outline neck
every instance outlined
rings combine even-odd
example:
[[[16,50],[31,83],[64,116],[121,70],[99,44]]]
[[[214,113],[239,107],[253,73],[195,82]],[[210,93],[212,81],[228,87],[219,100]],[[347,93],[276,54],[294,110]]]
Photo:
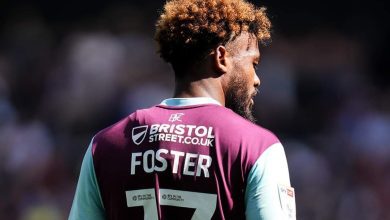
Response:
[[[225,99],[223,91],[219,82],[217,78],[202,78],[204,79],[192,80],[176,80],[175,90],[174,94],[174,98],[180,98],[203,97],[208,97],[212,98],[216,100],[224,106],[225,104]]]

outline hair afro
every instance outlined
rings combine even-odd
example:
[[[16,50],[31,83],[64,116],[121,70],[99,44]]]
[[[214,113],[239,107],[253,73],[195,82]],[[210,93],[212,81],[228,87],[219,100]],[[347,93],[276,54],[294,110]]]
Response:
[[[170,0],[165,4],[164,9],[159,18],[156,24],[156,31],[155,38],[159,45],[159,51],[160,55],[165,61],[175,65],[189,60],[199,59],[211,51],[215,46],[227,43],[242,32],[248,32],[256,36],[257,40],[261,43],[266,43],[270,38],[270,32],[271,24],[266,14],[264,7],[258,8],[244,0]]]

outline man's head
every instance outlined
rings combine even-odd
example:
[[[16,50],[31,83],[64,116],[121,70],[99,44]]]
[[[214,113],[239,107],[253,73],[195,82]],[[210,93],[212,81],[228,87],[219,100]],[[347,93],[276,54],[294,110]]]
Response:
[[[222,72],[226,72],[222,77],[222,85],[225,90],[225,106],[231,109],[240,115],[254,122],[255,120],[252,114],[252,110],[254,102],[253,99],[257,92],[257,88],[260,84],[260,80],[256,74],[256,66],[260,60],[260,54],[257,41],[255,36],[246,32],[242,32],[235,40],[227,43],[226,49],[221,46],[216,49],[217,56],[215,57],[216,69]],[[226,50],[226,54],[222,56],[224,50]]]
[[[251,110],[253,103],[252,97],[256,92],[256,88],[260,83],[254,69],[259,60],[258,42],[265,43],[270,39],[270,22],[265,13],[265,8],[257,8],[253,5],[243,0],[172,0],[167,2],[157,24],[156,39],[160,46],[159,51],[162,58],[173,66],[177,81],[187,78],[195,78],[200,76],[185,75],[190,72],[194,75],[194,71],[187,71],[206,64],[212,69],[213,77],[219,79],[221,89],[224,94],[225,105],[244,117],[253,120]]]

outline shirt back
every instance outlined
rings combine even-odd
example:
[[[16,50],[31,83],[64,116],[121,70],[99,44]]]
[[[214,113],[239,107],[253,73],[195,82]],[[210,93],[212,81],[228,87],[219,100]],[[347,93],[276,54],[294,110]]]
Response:
[[[256,161],[268,147],[280,141],[270,132],[244,119],[225,107],[213,104],[204,104],[180,107],[160,105],[147,109],[139,110],[119,122],[96,135],[93,141],[92,150],[94,168],[107,219],[245,219],[245,192],[248,174]]]

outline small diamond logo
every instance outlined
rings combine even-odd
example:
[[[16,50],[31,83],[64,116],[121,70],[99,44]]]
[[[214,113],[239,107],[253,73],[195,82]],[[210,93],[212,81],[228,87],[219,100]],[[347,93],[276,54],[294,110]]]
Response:
[[[148,127],[148,125],[144,125],[142,126],[134,127],[132,130],[132,138],[133,142],[137,145],[141,144],[142,142],[145,138],[147,133]]]
[[[176,114],[171,114],[170,118],[169,119],[170,122],[180,121],[180,122],[182,121],[181,118],[184,114],[185,113],[174,113]]]

